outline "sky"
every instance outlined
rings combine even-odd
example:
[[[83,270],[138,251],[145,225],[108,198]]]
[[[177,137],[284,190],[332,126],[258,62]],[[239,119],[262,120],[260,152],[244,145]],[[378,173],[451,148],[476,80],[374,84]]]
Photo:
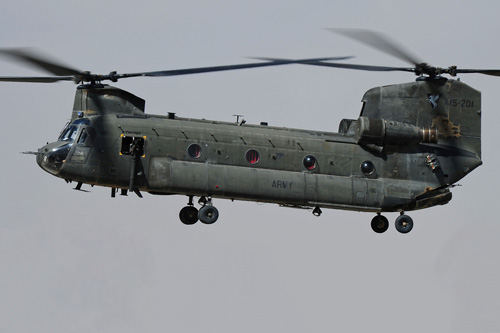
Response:
[[[76,85],[66,82],[52,84],[0,83],[1,132],[2,147],[0,209],[0,331],[5,332],[358,332],[500,332],[500,226],[494,207],[498,202],[499,135],[496,125],[500,120],[497,102],[500,78],[475,74],[459,76],[461,80],[482,92],[482,144],[484,164],[455,186],[450,204],[409,213],[415,223],[412,233],[400,235],[392,224],[398,213],[385,214],[392,225],[385,234],[375,234],[370,227],[371,213],[325,210],[319,219],[308,211],[248,202],[214,201],[221,215],[215,225],[182,226],[177,213],[188,202],[186,197],[110,197],[110,189],[84,186],[89,192],[73,191],[73,186],[40,170],[33,155],[22,155],[55,140],[70,117]],[[365,28],[388,34],[424,61],[440,67],[479,68],[500,68],[498,1],[288,1],[169,1],[1,1],[0,6],[0,47],[34,47],[70,66],[96,73],[149,71],[244,63],[257,56],[292,58],[339,56],[355,56],[351,63],[390,66],[408,66],[402,61],[331,32],[324,28]],[[147,113],[233,121],[232,114],[243,114],[248,123],[267,121],[270,125],[336,132],[340,119],[358,117],[364,92],[373,87],[415,80],[410,73],[378,73],[294,65],[178,77],[127,79],[114,84],[145,99]],[[0,57],[0,75],[42,75],[46,74]]]

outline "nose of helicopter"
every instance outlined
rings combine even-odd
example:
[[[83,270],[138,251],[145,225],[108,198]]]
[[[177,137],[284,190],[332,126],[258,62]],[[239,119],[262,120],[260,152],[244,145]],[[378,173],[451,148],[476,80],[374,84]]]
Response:
[[[36,159],[38,165],[44,170],[49,173],[57,176],[61,168],[66,159],[71,147],[71,143],[63,142],[55,142],[46,145],[39,149]]]

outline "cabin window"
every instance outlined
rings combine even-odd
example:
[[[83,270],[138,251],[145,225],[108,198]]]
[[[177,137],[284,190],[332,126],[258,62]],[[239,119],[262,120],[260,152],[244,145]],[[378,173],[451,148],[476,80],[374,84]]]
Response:
[[[188,148],[188,155],[193,158],[197,159],[201,157],[202,153],[202,149],[200,145],[198,144],[191,144]]]
[[[304,167],[308,170],[313,170],[317,168],[317,162],[316,158],[312,155],[308,155],[304,157],[303,162]]]
[[[375,167],[373,163],[370,161],[364,161],[363,163],[362,161],[360,168],[363,174],[367,176],[368,176],[372,175],[375,171]]]
[[[254,149],[251,149],[247,151],[245,155],[247,162],[253,165],[254,164],[258,163],[260,159],[260,155],[258,151]]]
[[[145,137],[126,136],[122,134],[122,143],[120,153],[122,155],[129,155],[142,156],[144,155],[144,151]]]

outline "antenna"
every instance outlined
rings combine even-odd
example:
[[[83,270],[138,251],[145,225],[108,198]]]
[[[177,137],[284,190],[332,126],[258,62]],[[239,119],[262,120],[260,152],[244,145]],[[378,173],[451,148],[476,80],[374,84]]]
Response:
[[[235,114],[232,116],[236,117],[236,123],[240,123],[239,122],[240,117],[241,117],[245,116],[241,114]]]

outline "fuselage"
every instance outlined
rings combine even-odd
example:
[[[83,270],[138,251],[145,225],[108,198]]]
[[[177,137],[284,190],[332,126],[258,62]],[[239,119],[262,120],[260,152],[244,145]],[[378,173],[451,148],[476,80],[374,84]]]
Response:
[[[356,121],[350,121],[337,133],[225,122],[145,114],[137,101],[109,86],[80,88],[81,96],[76,97],[72,123],[63,131],[58,141],[41,148],[37,160],[41,167],[52,174],[67,180],[119,189],[128,189],[131,185],[135,190],[157,194],[178,194],[275,203],[295,207],[318,207],[380,212],[418,209],[446,203],[452,198],[448,188],[481,164],[480,155],[450,143],[443,133],[439,132],[440,138],[430,142],[407,135],[408,128],[418,134],[422,125],[381,116],[384,128],[381,138],[373,138],[373,120],[371,130],[364,119],[374,119],[368,112]],[[134,111],[109,108],[105,111],[96,109],[96,96],[91,93],[99,88],[97,96],[115,104],[118,95],[132,103]],[[83,96],[90,101],[84,106]],[[393,140],[398,137],[401,129],[401,140]]]

